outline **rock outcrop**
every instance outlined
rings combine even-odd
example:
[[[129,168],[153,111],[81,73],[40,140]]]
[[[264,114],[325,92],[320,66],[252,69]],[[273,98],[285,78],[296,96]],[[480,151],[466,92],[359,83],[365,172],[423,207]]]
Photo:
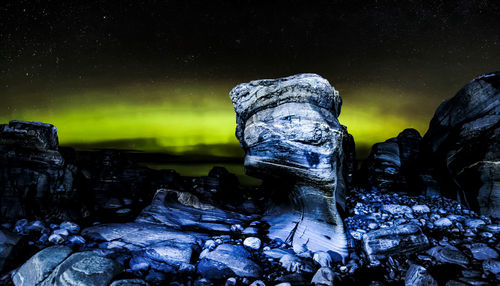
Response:
[[[442,193],[451,197],[457,198],[482,214],[500,218],[500,90],[500,71],[489,74],[483,75],[473,80],[464,87],[452,98],[442,103],[436,111],[426,134],[423,139],[424,162],[428,163],[426,167],[434,177],[440,181]]]
[[[237,123],[236,134],[245,152],[245,169],[248,174],[269,182],[273,189],[282,188],[286,193],[281,193],[276,197],[288,197],[291,208],[283,207],[278,210],[269,211],[266,219],[271,226],[270,236],[292,241],[297,252],[332,250],[346,256],[346,243],[342,223],[336,207],[336,195],[344,192],[345,183],[349,181],[343,167],[350,156],[344,152],[344,143],[352,139],[347,134],[346,129],[337,119],[340,113],[342,102],[338,92],[329,83],[326,79],[314,74],[301,74],[284,78],[254,81],[238,85],[229,93],[235,110]]]
[[[416,172],[420,149],[421,137],[418,131],[414,129],[404,129],[397,137],[389,139],[384,142],[373,145],[370,155],[366,162],[362,167],[362,177],[368,185],[383,191],[407,191],[411,189],[417,178]]]
[[[50,124],[35,122],[11,121],[10,123],[0,125],[0,216],[3,220],[27,217],[41,217],[52,214],[64,217],[75,217],[82,216],[78,200],[78,195],[74,188],[73,184],[76,173],[76,166],[66,163],[58,149],[58,138],[56,128]]]

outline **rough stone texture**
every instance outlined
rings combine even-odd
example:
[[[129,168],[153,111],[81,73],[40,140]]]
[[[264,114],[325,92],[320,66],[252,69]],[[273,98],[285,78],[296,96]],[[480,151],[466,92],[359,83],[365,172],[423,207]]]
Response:
[[[363,235],[363,249],[372,261],[388,257],[390,255],[416,252],[425,249],[429,247],[429,241],[418,226],[411,224],[405,224],[373,231]]]
[[[254,262],[250,258],[250,253],[241,246],[237,245],[223,244],[217,247],[216,249],[205,254],[197,265],[197,269],[200,274],[202,274],[208,278],[217,279],[221,279],[236,275],[242,277],[247,277],[258,278],[262,273],[262,269]]]
[[[435,279],[431,276],[425,268],[419,265],[413,264],[412,264],[408,270],[406,275],[405,282],[405,286],[412,286],[416,285],[427,286],[437,286],[438,284]]]
[[[200,201],[195,195],[188,193],[165,189],[160,189],[157,192],[151,204],[143,210],[136,220],[138,222],[154,223],[163,225],[173,229],[192,231],[216,233],[227,233],[231,232],[231,225],[239,224],[240,225],[247,225],[254,219],[250,216],[244,215],[234,211],[224,210]]]
[[[53,271],[39,286],[50,286],[54,285],[69,286],[86,285],[105,286],[109,284],[112,280],[121,270],[120,265],[111,259],[100,256],[92,252],[81,252],[73,254],[57,266]],[[22,284],[17,285],[15,286],[24,285]]]
[[[473,80],[464,87],[452,98],[442,103],[436,111],[426,134],[423,139],[424,162],[428,162],[427,167],[435,178],[440,181],[444,194],[454,198],[458,198],[473,208],[479,210],[482,214],[500,218],[500,146],[499,141],[500,127],[500,72],[483,75]]]
[[[38,216],[56,213],[61,216],[73,218],[81,216],[77,193],[74,189],[73,184],[77,170],[74,165],[66,163],[58,149],[57,129],[52,125],[38,122],[11,121],[10,123],[0,125],[0,220],[15,219]]]
[[[397,137],[389,139],[384,142],[375,144],[372,148],[371,152],[366,162],[363,166],[361,171],[364,178],[370,186],[374,186],[381,190],[406,191],[411,190],[416,179],[416,171],[420,150],[421,137],[418,131],[414,129],[404,129]]]
[[[110,284],[110,286],[149,286],[149,283],[141,279],[123,279],[121,280],[117,280]]]
[[[12,267],[12,261],[14,254],[15,250],[14,249],[19,242],[21,238],[20,236],[0,227],[0,273],[7,269]]]
[[[132,264],[139,264],[143,262],[152,267],[153,269],[167,272],[167,269],[174,271],[180,267],[183,263],[190,263],[194,253],[199,251],[198,241],[204,236],[197,234],[196,236],[189,233],[166,228],[162,225],[137,222],[135,223],[113,224],[104,224],[84,229],[81,234],[89,239],[100,241],[106,243],[108,249],[120,249],[131,253],[134,257]]]
[[[72,253],[72,251],[69,247],[63,246],[53,246],[44,249],[36,254],[32,257],[18,269],[13,277],[13,283],[17,286],[23,285],[24,286],[34,286],[39,284],[51,274],[54,269]]]
[[[338,93],[326,79],[314,74],[301,74],[284,78],[252,81],[238,85],[229,93],[235,110],[237,123],[236,134],[245,152],[245,169],[247,174],[261,178],[276,185],[290,184],[281,197],[288,197],[294,208],[271,210],[265,219],[271,226],[270,237],[278,237],[283,240],[290,239],[295,246],[313,250],[334,250],[346,256],[346,242],[341,221],[336,208],[337,196],[342,197],[346,183],[350,182],[349,168],[343,169],[343,165],[349,165],[352,156],[352,138],[347,135],[346,128],[341,125],[337,119],[341,108],[341,99]],[[348,146],[349,152],[344,152],[344,143]],[[282,220],[287,214],[288,220]]]

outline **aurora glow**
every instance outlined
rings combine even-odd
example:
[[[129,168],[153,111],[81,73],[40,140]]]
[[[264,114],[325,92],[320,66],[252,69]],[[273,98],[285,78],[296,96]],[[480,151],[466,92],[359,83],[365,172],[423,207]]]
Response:
[[[13,119],[48,122],[58,127],[60,144],[83,148],[107,147],[178,153],[195,152],[230,157],[242,157],[242,152],[234,135],[235,116],[228,94],[236,84],[256,79],[281,77],[301,73],[317,73],[330,81],[343,97],[343,108],[339,119],[355,138],[359,158],[365,157],[372,144],[395,136],[404,129],[412,127],[424,134],[435,110],[442,101],[453,96],[461,87],[478,75],[497,70],[500,65],[499,1],[462,0],[458,1],[363,1],[359,0],[290,2],[286,1],[156,1],[69,1],[3,1],[0,6],[0,122],[5,123]]]
[[[9,102],[10,110],[8,116],[2,114],[0,121],[5,122],[12,119],[49,122],[58,128],[61,145],[85,145],[96,147],[109,146],[107,142],[120,140],[133,142],[133,148],[145,151],[162,151],[181,153],[201,145],[239,145],[234,135],[235,125],[235,114],[228,95],[229,90],[235,85],[231,82],[196,82],[192,84],[185,81],[179,82],[128,84],[106,88],[80,89],[63,88],[50,92],[50,97],[42,92],[19,94]],[[340,88],[344,101],[340,120],[342,124],[346,125],[355,138],[358,146],[368,146],[396,135],[405,128],[412,127],[424,133],[434,110],[439,101],[432,97],[416,105],[413,99],[422,95],[407,93],[388,88],[358,88],[344,91]],[[222,156],[235,156],[229,150],[215,155]],[[408,106],[413,106],[413,112],[408,113]],[[33,104],[26,105],[27,100]],[[32,98],[40,98],[36,102]]]

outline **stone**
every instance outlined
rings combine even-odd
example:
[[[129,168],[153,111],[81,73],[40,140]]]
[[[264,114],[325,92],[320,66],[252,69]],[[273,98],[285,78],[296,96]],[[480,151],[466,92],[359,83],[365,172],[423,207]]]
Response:
[[[494,274],[499,274],[500,272],[500,261],[496,260],[490,260],[492,259],[483,261],[482,266],[484,271],[486,272],[490,272]]]
[[[500,157],[499,141],[500,129],[498,123],[500,119],[500,72],[481,75],[465,85],[454,97],[443,102],[436,111],[431,121],[427,132],[422,141],[422,155],[423,169],[428,169],[439,181],[443,194],[452,198],[459,198],[460,202],[474,209],[484,215],[500,218],[500,164],[498,164]]]
[[[390,204],[386,204],[388,205],[383,205],[381,209],[383,211],[389,213],[393,215],[397,215],[410,214],[413,212],[411,208],[408,206],[404,205]]]
[[[416,213],[421,214],[430,212],[430,208],[426,205],[415,205],[411,207],[413,208],[412,209],[414,213]]]
[[[257,278],[261,276],[262,270],[257,264],[250,259],[250,253],[241,246],[240,245],[222,244],[215,248],[215,250],[208,252],[198,264],[197,269],[198,273],[209,279],[221,279],[231,277],[235,275],[242,277]]]
[[[256,280],[249,285],[251,286],[266,286],[266,284],[261,280]]]
[[[452,226],[452,221],[445,217],[443,218],[439,218],[438,220],[434,221],[434,225],[437,227],[442,228],[446,228]]]
[[[435,246],[427,251],[427,254],[435,258],[438,262],[455,264],[463,266],[468,265],[469,262],[468,257],[456,248],[452,246]]]
[[[210,233],[228,234],[232,232],[231,226],[238,224],[241,225],[246,225],[252,221],[252,217],[230,210],[220,208],[202,201],[194,195],[168,189],[158,189],[151,204],[142,211],[135,221],[141,223],[160,224],[172,229]]]
[[[337,119],[341,108],[341,99],[338,93],[326,79],[314,74],[300,74],[284,78],[252,81],[238,85],[229,93],[236,113],[236,135],[245,153],[245,171],[250,175],[263,179],[268,186],[277,185],[272,196],[284,205],[274,209],[269,209],[264,220],[271,225],[269,235],[271,239],[278,238],[284,241],[290,236],[292,244],[303,245],[307,243],[307,248],[312,251],[322,251],[333,250],[345,256],[347,252],[346,240],[341,219],[336,209],[336,202],[342,203],[345,186],[351,179],[343,177],[349,172],[343,171],[343,165],[349,165],[348,159],[353,157],[344,153],[344,144],[349,144],[350,140],[345,127],[341,125]],[[282,184],[284,180],[291,184]]]
[[[50,275],[39,284],[40,286],[59,285],[65,285],[70,286],[75,285],[93,285],[97,286],[102,285],[108,285],[112,280],[121,270],[120,265],[111,259],[100,256],[92,252],[81,252],[73,254],[60,263],[52,272]]]
[[[322,267],[331,267],[332,265],[332,258],[329,253],[325,252],[315,252],[313,256],[313,261],[314,261],[320,265]]]
[[[479,219],[466,219],[465,221],[465,225],[470,228],[472,229],[476,229],[481,226],[486,224],[483,220]]]
[[[496,250],[493,249],[487,246],[486,244],[482,243],[474,243],[468,246],[470,250],[474,259],[481,260],[496,259],[500,256],[499,255]]]
[[[388,257],[396,254],[398,255],[417,252],[428,248],[429,242],[426,236],[424,235],[419,227],[413,224],[406,224],[393,227],[385,228],[369,232],[363,235],[362,243],[363,249],[370,259],[372,261]]]
[[[72,251],[69,247],[63,246],[53,246],[44,249],[34,255],[19,268],[12,277],[13,283],[17,286],[24,285],[22,286],[38,285],[50,275],[54,269],[70,255]]]
[[[54,244],[62,244],[65,240],[66,239],[62,236],[58,234],[53,234],[49,236],[48,241]]]
[[[117,280],[111,283],[110,286],[149,286],[149,283],[141,279],[123,279],[121,280]]]
[[[67,230],[69,233],[76,234],[80,232],[80,228],[79,225],[73,222],[67,221],[64,222],[60,224],[60,228],[63,229]]]
[[[408,286],[418,285],[437,286],[438,284],[434,278],[428,273],[427,269],[419,265],[413,264],[411,264],[410,267],[407,272],[405,280],[405,285]]]
[[[244,240],[243,245],[246,247],[256,250],[260,249],[261,245],[261,241],[259,238],[255,237],[249,237]]]
[[[321,267],[315,274],[312,279],[311,282],[312,285],[331,286],[335,285],[334,284],[335,274],[331,268],[325,267]]]
[[[236,278],[232,277],[231,277],[227,279],[225,284],[223,285],[228,286],[235,286],[237,282]]]

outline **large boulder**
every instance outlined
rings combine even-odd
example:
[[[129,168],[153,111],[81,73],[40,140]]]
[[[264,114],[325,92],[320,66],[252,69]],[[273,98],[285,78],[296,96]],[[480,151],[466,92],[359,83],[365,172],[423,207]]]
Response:
[[[473,80],[465,86],[452,98],[442,103],[436,111],[432,119],[428,130],[423,139],[424,162],[430,173],[440,181],[442,192],[450,197],[457,198],[482,214],[500,218],[500,135],[500,71],[489,74],[483,75]]]
[[[346,254],[346,241],[341,220],[336,208],[337,196],[344,193],[345,184],[350,181],[349,175],[342,167],[353,163],[345,161],[352,159],[352,138],[347,135],[346,129],[337,119],[340,113],[342,101],[338,93],[326,79],[314,74],[301,74],[283,78],[252,81],[238,85],[229,93],[236,113],[236,134],[245,152],[245,170],[247,174],[263,179],[265,184],[275,191],[275,198],[287,199],[283,206],[269,211],[266,219],[271,226],[270,235],[273,238],[289,239],[298,250],[328,251],[333,250],[344,255]],[[346,154],[344,144],[349,144],[349,154]]]
[[[25,217],[40,217],[51,213],[55,213],[66,218],[74,218],[81,216],[77,193],[73,185],[75,175],[77,171],[75,166],[66,163],[58,149],[57,129],[52,125],[38,122],[11,121],[10,123],[0,125],[0,220],[13,220]]]
[[[113,260],[97,254],[91,251],[75,253],[71,254],[72,250],[64,246],[55,246],[44,249],[36,254],[17,270],[13,277],[13,283],[17,286],[23,286],[38,285],[42,286],[57,285],[66,286],[89,285],[109,285],[115,276],[121,272],[122,268],[118,263]]]

